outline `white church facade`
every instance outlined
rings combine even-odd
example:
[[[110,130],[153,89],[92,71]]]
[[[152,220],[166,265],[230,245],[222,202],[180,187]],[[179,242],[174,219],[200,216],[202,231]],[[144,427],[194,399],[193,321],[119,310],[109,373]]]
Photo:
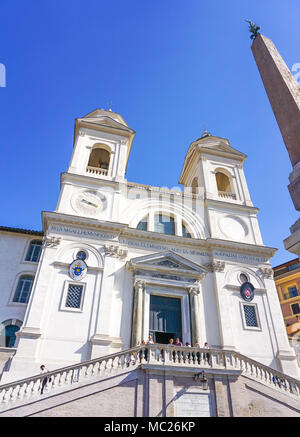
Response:
[[[0,313],[0,357],[4,366],[1,384],[38,374],[42,363],[52,370],[114,353],[138,345],[151,335],[156,343],[164,344],[173,338],[192,345],[208,343],[211,349],[235,351],[274,369],[298,379],[299,372],[294,351],[289,345],[269,260],[277,250],[263,245],[257,217],[258,209],[252,204],[243,168],[246,156],[231,146],[228,140],[205,133],[191,144],[186,155],[179,182],[183,187],[182,191],[128,182],[124,177],[135,133],[120,115],[111,111],[96,110],[82,118],[76,119],[73,152],[68,170],[61,175],[61,190],[55,212],[42,212],[43,232],[0,227],[1,274]]]

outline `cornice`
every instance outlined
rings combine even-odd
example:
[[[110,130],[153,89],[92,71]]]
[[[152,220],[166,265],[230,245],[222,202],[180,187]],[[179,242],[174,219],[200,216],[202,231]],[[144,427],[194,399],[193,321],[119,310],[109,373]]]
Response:
[[[259,212],[259,208],[252,206],[245,205],[232,202],[227,202],[223,200],[220,200],[205,198],[204,202],[209,209],[210,205],[214,206],[218,206],[224,208],[232,210],[245,211],[253,214],[257,214]]]
[[[123,182],[116,181],[109,179],[103,179],[99,177],[94,177],[87,174],[71,173],[67,172],[63,172],[62,174],[61,172],[61,183],[76,182],[84,183],[85,188],[89,185],[95,184],[97,186],[102,185],[113,187],[117,189]],[[126,182],[123,184],[126,185]]]
[[[77,124],[88,129],[104,131],[118,131],[122,132],[122,135],[131,136],[135,134],[136,132],[132,129],[115,121],[114,120],[115,125],[111,124],[112,125],[99,122],[91,121],[88,119],[76,119]]]
[[[236,160],[244,162],[247,157],[246,155],[242,154],[240,155],[234,152],[228,151],[216,150],[209,148],[204,147],[206,146],[201,146],[201,148],[199,151],[199,155],[201,156],[205,154],[206,155],[222,156],[227,158]]]
[[[125,228],[129,225],[120,223],[104,221],[100,221],[96,219],[82,217],[73,215],[52,212],[42,211],[42,217],[44,232],[46,233],[49,224],[57,223],[58,224],[67,224],[76,225],[80,227],[84,227],[86,229],[97,230],[101,230],[110,232],[113,231],[118,234]]]
[[[217,248],[222,248],[224,249],[237,251],[245,253],[258,254],[263,255],[270,258],[274,255],[277,250],[277,248],[268,247],[266,246],[254,245],[246,243],[239,242],[210,238],[206,240],[209,248],[213,250]]]
[[[185,270],[180,268],[176,268],[166,267],[155,264],[152,265],[147,263],[134,263],[130,261],[129,260],[126,264],[126,268],[131,271],[135,272],[138,270],[142,271],[143,270],[158,273],[169,275],[172,274],[179,276],[183,276],[185,277],[202,279],[205,275],[206,272],[194,272],[190,270]]]
[[[72,215],[43,211],[42,214],[44,232],[46,234],[49,224],[64,224],[75,225],[81,228],[100,231],[116,233],[115,241],[121,238],[138,239],[142,241],[177,245],[184,248],[193,249],[199,249],[206,250],[210,255],[215,250],[222,249],[245,254],[257,255],[261,255],[269,259],[274,255],[277,250],[276,248],[269,247],[227,240],[215,239],[211,238],[203,239],[188,238],[170,235],[147,231],[138,230],[134,228],[130,228],[128,224],[104,221]],[[126,246],[123,242],[119,243]]]

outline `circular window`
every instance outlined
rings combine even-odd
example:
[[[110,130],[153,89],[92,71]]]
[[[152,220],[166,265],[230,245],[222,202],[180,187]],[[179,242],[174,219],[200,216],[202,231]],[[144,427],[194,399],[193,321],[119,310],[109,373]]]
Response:
[[[85,260],[87,257],[87,255],[85,251],[79,251],[76,255],[76,259],[81,259],[79,260],[85,261]]]
[[[239,275],[240,282],[242,283],[242,284],[246,282],[248,282],[248,278],[246,274],[242,273]]]

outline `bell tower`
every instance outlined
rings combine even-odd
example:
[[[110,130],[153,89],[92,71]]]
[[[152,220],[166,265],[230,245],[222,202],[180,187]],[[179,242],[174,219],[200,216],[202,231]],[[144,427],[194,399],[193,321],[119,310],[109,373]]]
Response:
[[[135,132],[128,126],[121,115],[110,110],[96,109],[85,116],[75,120],[74,141],[73,151],[67,172],[61,174],[61,190],[56,212],[82,215],[97,218],[104,218],[100,212],[104,212],[107,204],[107,196],[102,193],[110,188],[117,187],[118,183],[126,181],[125,176],[128,160]]]
[[[124,180],[128,159],[130,152],[133,139],[135,132],[129,128],[121,115],[110,110],[96,109],[82,118],[75,119],[74,148],[69,168],[67,173],[80,174],[87,176],[99,177],[112,180]]]
[[[195,195],[198,202],[203,201],[206,218],[210,226],[211,238],[217,238],[235,241],[243,241],[252,244],[262,244],[261,236],[256,215],[258,211],[253,205],[250,196],[244,172],[243,165],[247,156],[231,146],[227,139],[212,135],[205,130],[202,136],[192,143],[187,152],[179,183],[184,185],[186,191]]]

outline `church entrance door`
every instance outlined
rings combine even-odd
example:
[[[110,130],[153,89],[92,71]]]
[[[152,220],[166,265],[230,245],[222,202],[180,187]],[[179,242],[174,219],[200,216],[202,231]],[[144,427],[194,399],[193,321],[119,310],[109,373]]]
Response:
[[[154,342],[164,344],[168,344],[171,337],[175,341],[178,336],[182,342],[182,333],[181,310],[181,299],[155,295],[150,295],[150,307],[149,330],[150,333],[153,337]]]

